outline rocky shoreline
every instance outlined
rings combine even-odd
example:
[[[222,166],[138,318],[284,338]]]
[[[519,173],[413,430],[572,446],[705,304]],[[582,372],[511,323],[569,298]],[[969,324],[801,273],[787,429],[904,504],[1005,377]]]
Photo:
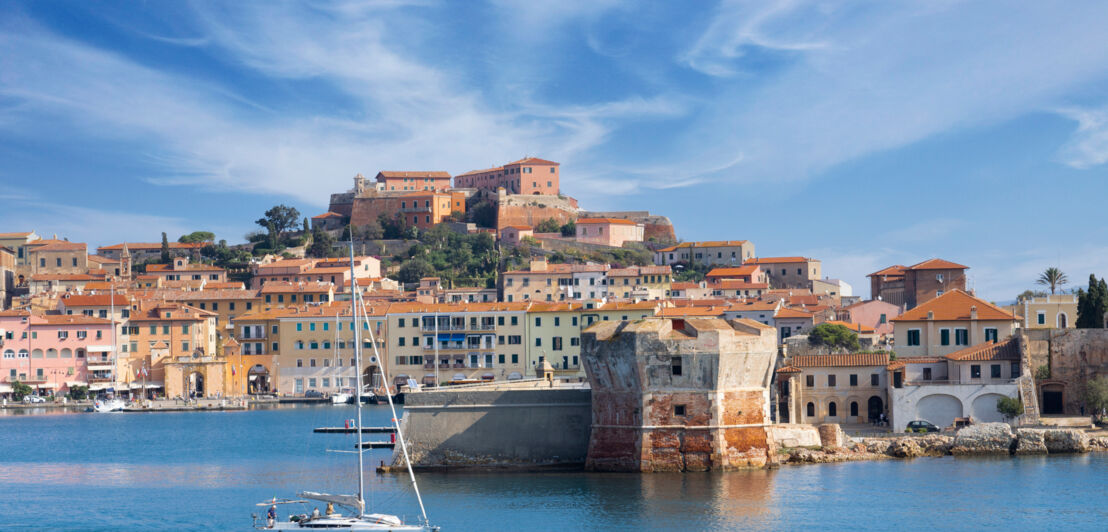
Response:
[[[782,448],[778,450],[780,464],[834,463],[838,462],[933,456],[989,456],[1066,454],[1108,451],[1108,436],[1091,437],[1082,430],[1065,428],[1019,428],[1014,431],[1006,423],[986,423],[964,428],[953,435],[931,434],[916,436],[905,435],[893,438],[865,438],[854,440],[838,432],[837,437],[823,438],[824,445],[820,447]],[[827,432],[825,427],[821,427],[821,437]]]

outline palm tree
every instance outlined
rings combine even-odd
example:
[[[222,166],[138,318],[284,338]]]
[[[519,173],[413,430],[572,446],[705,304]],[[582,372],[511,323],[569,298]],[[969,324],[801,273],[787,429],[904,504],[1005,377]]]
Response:
[[[1052,295],[1054,294],[1057,288],[1068,283],[1068,279],[1065,273],[1055,267],[1049,267],[1043,272],[1037,280],[1036,283],[1042,285],[1049,286]]]

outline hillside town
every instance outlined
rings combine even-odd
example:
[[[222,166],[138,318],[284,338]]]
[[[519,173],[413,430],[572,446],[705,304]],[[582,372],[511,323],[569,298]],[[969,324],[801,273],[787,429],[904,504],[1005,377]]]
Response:
[[[96,247],[22,226],[0,234],[0,397],[14,401],[114,394],[131,399],[170,399],[329,396],[355,387],[360,375],[372,393],[541,378],[580,383],[588,380],[581,346],[585,331],[596,324],[660,320],[673,332],[718,318],[773,341],[770,415],[782,423],[890,424],[897,430],[920,418],[944,427],[962,420],[1001,421],[997,398],[1018,398],[1028,414],[1086,414],[1080,393],[1094,374],[1079,368],[1066,373],[1062,360],[1036,362],[1032,354],[1051,332],[1106,326],[1103,305],[1088,307],[1081,294],[1056,290],[1064,281],[1053,275],[1048,292],[1028,292],[1006,307],[984,300],[967,287],[967,266],[944,258],[922,256],[870,273],[869,297],[824,270],[819,257],[759,255],[754,243],[737,235],[726,241],[681,241],[667,217],[650,212],[589,212],[559,190],[560,163],[528,157],[496,167],[452,175],[442,171],[379,171],[373,180],[357,174],[350,190],[331,194],[327,211],[306,218],[283,204],[268,211],[244,244],[230,244],[204,232]],[[362,346],[379,348],[380,359],[365,356],[356,368],[350,299],[356,294],[364,303]]]

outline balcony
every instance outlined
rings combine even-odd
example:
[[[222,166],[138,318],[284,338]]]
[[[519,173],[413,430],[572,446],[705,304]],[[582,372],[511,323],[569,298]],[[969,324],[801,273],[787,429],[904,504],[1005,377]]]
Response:
[[[107,377],[89,376],[86,381],[91,384],[96,383],[109,383],[115,380],[111,377]]]
[[[972,378],[967,380],[953,379],[921,380],[909,381],[905,381],[903,386],[907,387],[912,386],[926,386],[935,385],[939,386],[950,385],[998,385],[1015,384],[1018,379],[992,378]]]

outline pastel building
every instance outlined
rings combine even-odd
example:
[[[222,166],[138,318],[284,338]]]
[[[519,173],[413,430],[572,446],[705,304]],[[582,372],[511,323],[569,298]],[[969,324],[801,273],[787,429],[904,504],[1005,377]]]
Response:
[[[813,280],[821,279],[821,261],[816,259],[797,256],[792,257],[771,257],[757,258],[749,260],[745,264],[756,264],[767,274],[768,281],[772,288],[779,289],[809,289]]]
[[[532,226],[520,225],[510,225],[500,229],[500,241],[503,245],[512,246],[518,246],[525,237],[534,237],[534,232]]]
[[[690,264],[713,265],[740,265],[755,256],[755,248],[752,242],[745,240],[719,241],[685,242],[656,251],[654,255],[654,262],[658,265],[670,265],[681,262]]]
[[[456,188],[469,188],[495,192],[499,188],[504,188],[508,194],[541,195],[558,195],[560,190],[559,163],[532,157],[528,157],[498,167],[467,172],[454,177]]]
[[[11,393],[11,383],[18,381],[30,386],[40,394],[67,393],[70,386],[89,385],[92,390],[110,387],[113,383],[114,351],[111,342],[111,323],[107,320],[81,315],[47,314],[40,315],[21,310],[0,312],[0,394]]]
[[[170,281],[182,281],[186,280],[199,281],[226,282],[226,270],[217,266],[200,263],[191,263],[188,257],[183,256],[173,258],[170,264],[148,264],[146,270],[146,275],[155,277]]]
[[[1009,308],[1021,321],[1021,326],[1026,329],[1073,328],[1077,317],[1077,294],[1052,294],[1043,296],[1025,298]]]
[[[1002,309],[960,290],[953,290],[914,308],[893,319],[896,351],[898,357],[939,357],[990,341],[995,342],[1007,339],[1018,330],[1020,321],[1017,317]]]
[[[450,189],[451,175],[443,171],[381,171],[376,176],[379,190],[390,191],[445,191]]]
[[[642,242],[644,238],[644,225],[630,220],[615,218],[581,218],[576,221],[576,240],[580,242],[615,247],[622,247],[625,242]]]

